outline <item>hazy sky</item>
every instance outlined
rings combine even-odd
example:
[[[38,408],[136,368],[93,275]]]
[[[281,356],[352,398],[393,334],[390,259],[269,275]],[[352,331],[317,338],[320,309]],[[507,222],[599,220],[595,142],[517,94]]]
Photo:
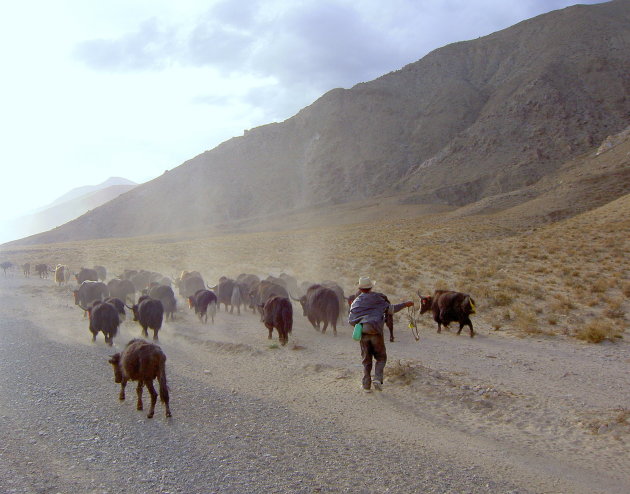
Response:
[[[287,119],[332,88],[345,87],[367,81],[419,59],[432,50],[449,43],[484,36],[528,18],[577,3],[570,0],[217,0],[22,0],[3,3],[0,21],[0,115],[2,178],[0,219],[17,216],[49,203],[74,187],[99,184],[111,176],[121,176],[137,182],[145,182],[234,136],[242,135],[244,129]],[[593,0],[579,3],[601,3]]]

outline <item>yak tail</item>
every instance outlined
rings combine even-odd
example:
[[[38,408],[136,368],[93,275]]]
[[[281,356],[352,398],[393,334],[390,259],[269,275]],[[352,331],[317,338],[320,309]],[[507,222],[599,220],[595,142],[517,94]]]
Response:
[[[285,324],[285,328],[287,333],[288,334],[292,333],[293,321],[293,313],[292,309],[287,308],[282,312],[284,312],[282,316]]]
[[[161,402],[168,404],[169,402],[169,390],[167,382],[166,374],[166,370],[165,363],[167,357],[163,356],[160,361],[158,378],[159,384],[159,394]]]

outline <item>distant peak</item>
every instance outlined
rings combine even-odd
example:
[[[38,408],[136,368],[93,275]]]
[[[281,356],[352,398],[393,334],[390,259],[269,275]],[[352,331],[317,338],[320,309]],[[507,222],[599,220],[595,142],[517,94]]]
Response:
[[[104,186],[119,185],[137,185],[136,183],[132,181],[122,177],[110,177],[100,185]]]

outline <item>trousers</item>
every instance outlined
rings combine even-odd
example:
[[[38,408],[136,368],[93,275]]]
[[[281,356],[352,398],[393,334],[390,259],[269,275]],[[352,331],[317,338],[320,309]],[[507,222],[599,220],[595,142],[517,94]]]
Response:
[[[375,367],[374,379],[383,383],[383,375],[384,369],[387,359],[386,349],[383,334],[367,334],[363,333],[360,342],[361,353],[363,360],[364,374],[362,384],[365,389],[371,389],[371,374],[373,363],[373,358],[376,362]]]

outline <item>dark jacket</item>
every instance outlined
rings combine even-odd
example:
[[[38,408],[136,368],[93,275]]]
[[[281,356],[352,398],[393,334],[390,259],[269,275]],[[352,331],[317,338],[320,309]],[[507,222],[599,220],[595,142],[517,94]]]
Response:
[[[385,313],[393,314],[401,310],[406,306],[405,302],[398,304],[390,304],[387,300],[384,294],[377,292],[369,292],[365,293],[361,292],[353,302],[351,306],[348,320],[351,325],[355,325],[358,323],[371,325],[379,334],[383,334],[383,328],[385,320]],[[364,328],[364,332],[369,332],[369,329]]]

